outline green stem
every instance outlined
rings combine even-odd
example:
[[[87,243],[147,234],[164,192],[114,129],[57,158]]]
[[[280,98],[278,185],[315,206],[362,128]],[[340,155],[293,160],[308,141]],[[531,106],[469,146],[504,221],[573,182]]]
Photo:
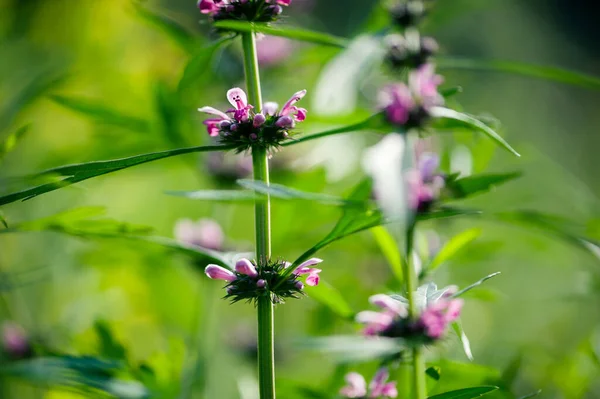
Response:
[[[260,399],[275,399],[274,338],[274,318],[273,305],[270,297],[260,297],[258,301],[258,366]],[[255,36],[253,32],[242,33],[242,40],[244,56],[244,66],[249,102],[258,110],[262,110],[262,102]],[[270,209],[270,199],[267,194],[266,200],[255,201],[255,222],[256,254],[259,269],[267,264],[271,255],[271,232]],[[268,153],[264,148],[256,146],[252,148],[254,180],[269,183]]]
[[[413,262],[413,254],[415,227],[415,223],[413,220],[407,229],[406,238],[406,254],[405,269],[404,273],[406,281],[406,289],[407,293],[409,318],[414,320],[420,316],[416,304],[415,295],[418,284],[418,277]],[[417,345],[412,348],[413,380],[413,399],[427,399],[425,365],[424,358],[421,345]]]

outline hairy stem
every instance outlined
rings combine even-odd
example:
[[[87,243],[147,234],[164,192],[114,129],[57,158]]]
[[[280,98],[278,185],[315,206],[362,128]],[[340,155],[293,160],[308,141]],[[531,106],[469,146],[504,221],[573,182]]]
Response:
[[[274,322],[273,305],[270,297],[261,297],[258,301],[258,366],[260,399],[275,399],[274,342]],[[242,40],[244,56],[244,66],[249,102],[258,110],[262,110],[262,102],[255,36],[253,32],[242,33]],[[259,268],[266,265],[271,255],[270,199],[267,194],[266,200],[256,201],[255,206],[255,221],[256,255]],[[254,147],[252,152],[254,180],[269,183],[268,153],[264,148]]]
[[[405,267],[404,276],[405,274],[409,319],[414,320],[419,316],[416,304],[415,295],[418,284],[418,277],[413,262],[413,252],[415,228],[415,223],[413,220],[407,229],[406,238],[406,260],[404,263]],[[413,399],[426,399],[427,395],[426,386],[425,362],[421,346],[416,346],[412,349],[413,379]]]

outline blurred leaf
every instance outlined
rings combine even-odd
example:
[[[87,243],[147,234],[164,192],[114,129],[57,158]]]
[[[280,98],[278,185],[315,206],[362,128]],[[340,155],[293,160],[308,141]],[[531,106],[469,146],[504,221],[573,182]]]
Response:
[[[20,191],[0,196],[0,206],[20,200],[27,200],[42,194],[50,192],[91,178],[125,169],[134,166],[170,157],[185,154],[197,152],[224,151],[234,148],[231,146],[218,146],[202,146],[176,149],[133,156],[114,160],[102,161],[95,161],[58,167],[41,172],[27,179],[46,177],[63,177],[63,179],[39,185]]]
[[[0,222],[7,230],[9,227],[6,218],[5,218],[3,213],[0,209]]]
[[[25,125],[18,129],[13,133],[7,136],[5,140],[0,143],[0,162],[4,157],[4,156],[15,148],[18,142],[30,129],[30,125]]]
[[[539,390],[530,394],[521,397],[518,399],[529,399],[537,396],[541,394],[542,392],[542,390],[540,388]]]
[[[457,390],[431,396],[427,399],[468,399],[477,398],[489,393],[498,389],[498,387],[494,386],[482,386],[480,387],[474,387]]]
[[[455,298],[460,296],[478,286],[479,286],[486,281],[502,273],[500,272],[495,272],[481,279],[476,282],[457,292],[457,293],[451,296]]]
[[[446,183],[446,188],[450,191],[453,198],[466,198],[480,193],[489,191],[497,185],[502,184],[520,177],[522,174],[519,172],[512,172],[514,173],[498,174],[484,174],[474,175],[462,178],[454,179],[448,179]]]
[[[133,3],[134,7],[138,15],[147,22],[159,28],[177,44],[186,51],[191,51],[198,41],[196,37],[185,27],[174,20],[158,13],[158,12],[150,10],[141,4],[137,3]]]
[[[416,220],[421,221],[448,218],[452,217],[470,215],[479,215],[483,213],[478,210],[464,209],[448,207],[442,207],[423,213],[419,213]]]
[[[308,338],[299,342],[300,347],[304,349],[316,351],[329,354],[336,360],[343,363],[347,363],[362,362],[397,355],[406,348],[399,339],[380,337],[372,338],[364,337],[358,336],[333,336],[317,338]]]
[[[454,86],[456,87],[452,87],[445,89],[440,90],[440,94],[446,99],[454,96],[463,92],[463,88],[460,86]]]
[[[324,305],[336,314],[345,319],[353,320],[355,313],[338,290],[326,282],[320,281],[318,286],[305,286],[304,291],[313,299]]]
[[[202,200],[228,202],[252,202],[261,198],[251,191],[241,190],[199,190],[195,191],[167,191],[166,194],[196,200]]]
[[[463,350],[466,356],[470,361],[474,360],[471,349],[469,340],[463,329],[462,325],[460,321],[456,321],[452,323],[452,327],[460,341],[463,347]]]
[[[123,345],[118,342],[114,337],[111,332],[110,327],[105,321],[96,321],[94,325],[95,331],[97,336],[99,340],[99,352],[103,357],[118,360],[126,360],[126,350]]]
[[[398,246],[394,237],[390,234],[386,228],[382,226],[378,226],[373,228],[370,230],[374,237],[376,242],[387,261],[394,275],[401,284],[404,281],[402,265],[402,260]]]
[[[313,134],[296,139],[295,138],[282,144],[282,146],[288,146],[297,144],[332,135],[361,131],[362,130],[379,130],[387,126],[384,122],[382,114],[376,114],[361,122],[354,124],[333,129],[319,133]]]
[[[185,67],[182,75],[178,84],[178,89],[179,93],[187,88],[196,88],[196,83],[201,76],[210,71],[210,65],[216,51],[223,45],[233,40],[233,37],[225,37],[198,50],[192,55]]]
[[[236,182],[243,187],[265,195],[269,195],[275,198],[289,200],[304,200],[339,206],[364,205],[364,201],[345,200],[335,196],[318,193],[313,193],[302,191],[289,187],[273,183],[267,184],[261,181],[241,179]]]
[[[432,272],[438,268],[442,264],[447,261],[459,252],[466,246],[480,236],[482,231],[478,228],[474,228],[465,231],[455,236],[446,243],[436,255],[426,268],[427,273]]]
[[[486,60],[440,57],[436,59],[436,65],[441,69],[463,69],[480,71],[499,72],[515,74],[534,78],[583,87],[589,89],[600,90],[600,78],[578,72],[569,71],[561,68],[540,66],[517,62],[509,61]]]
[[[164,82],[159,81],[154,84],[155,104],[156,113],[158,117],[158,130],[168,143],[174,146],[181,147],[189,145],[182,131],[181,123],[183,119],[181,116],[181,110],[185,108],[181,103],[179,95],[175,92]]]
[[[257,23],[242,21],[223,20],[214,23],[215,28],[222,30],[241,32],[259,32],[267,35],[284,37],[296,40],[325,45],[344,48],[348,43],[348,39],[337,37],[324,33],[316,32],[299,28],[272,26],[262,23]]]
[[[438,367],[429,367],[428,369],[427,367],[426,373],[427,375],[436,381],[439,381],[441,377],[441,369]]]
[[[472,130],[481,132],[487,135],[499,145],[516,156],[520,156],[520,154],[515,150],[500,136],[492,129],[484,123],[473,117],[447,108],[439,107],[433,107],[431,110],[431,115],[436,118],[446,123],[445,125],[439,123],[435,125],[442,129],[446,128],[461,127],[468,128]]]
[[[51,99],[62,106],[89,118],[96,122],[124,128],[133,131],[143,133],[147,133],[150,129],[149,123],[144,119],[124,114],[117,110],[108,107],[97,101],[81,98],[77,98],[55,95],[51,95]]]

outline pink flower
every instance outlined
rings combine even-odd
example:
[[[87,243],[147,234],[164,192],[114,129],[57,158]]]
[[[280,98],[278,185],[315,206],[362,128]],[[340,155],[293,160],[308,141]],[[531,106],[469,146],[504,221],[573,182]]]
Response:
[[[312,258],[302,263],[297,267],[293,273],[297,276],[308,274],[308,276],[306,279],[306,284],[309,286],[317,286],[319,282],[319,273],[323,270],[309,267],[317,264],[322,262],[322,260],[317,258]]]
[[[201,0],[198,2],[198,6],[202,14],[208,14],[212,15],[218,12],[219,11],[221,6],[215,3],[221,3],[221,1],[217,0]]]
[[[181,219],[175,224],[174,234],[177,241],[190,245],[215,250],[222,250],[225,237],[219,224],[215,221],[211,219],[201,219],[195,222],[189,219]]]
[[[395,313],[388,311],[381,312],[369,311],[362,311],[357,314],[355,318],[356,322],[361,324],[365,324],[365,328],[363,330],[363,334],[366,336],[372,336],[377,335],[382,332],[388,329],[394,323],[395,317]]]
[[[407,317],[407,310],[405,305],[401,302],[387,295],[383,294],[377,294],[369,297],[369,302],[373,305],[379,307],[396,315],[402,317]]]
[[[425,333],[432,339],[439,339],[445,332],[449,324],[456,320],[459,316],[464,302],[460,299],[455,299],[447,300],[443,299],[429,306],[424,310],[419,319],[419,324],[425,329]]]
[[[398,394],[396,387],[396,382],[385,383],[389,377],[389,373],[387,368],[380,368],[367,389],[366,381],[362,375],[354,372],[349,373],[344,377],[348,385],[339,390],[341,395],[348,398],[396,398]]]
[[[257,55],[259,64],[266,67],[278,64],[284,61],[293,54],[294,43],[290,39],[274,36],[266,36],[257,41]]]
[[[403,84],[391,84],[384,87],[380,94],[379,100],[380,106],[385,111],[387,118],[392,124],[403,125],[407,123],[410,117],[410,114],[415,105],[412,95],[408,87]]]
[[[238,273],[247,275],[251,277],[257,277],[258,273],[255,267],[248,259],[243,258],[239,260],[236,263],[235,269]]]
[[[220,266],[211,264],[205,268],[205,273],[209,278],[223,280],[228,282],[232,282],[237,279],[236,275],[231,271]]]
[[[233,112],[235,120],[239,122],[244,122],[248,120],[249,112],[253,107],[253,106],[247,104],[247,98],[246,94],[242,89],[238,88],[234,88],[227,91],[227,97],[229,101],[235,108],[227,111],[228,112]]]
[[[30,348],[28,339],[25,330],[17,323],[10,321],[5,321],[2,325],[2,343],[5,351],[12,356],[19,357],[27,354]]]
[[[422,105],[427,108],[443,104],[444,101],[442,96],[438,93],[438,86],[443,83],[443,78],[439,75],[435,75],[435,67],[431,64],[425,64],[415,71],[412,72],[409,77],[409,86],[412,92],[419,100]]]
[[[406,171],[405,177],[407,186],[409,207],[414,210],[426,210],[428,206],[440,196],[441,191],[445,184],[444,176],[434,173],[439,165],[439,158],[436,154],[430,153],[424,153],[419,156],[417,168]]]

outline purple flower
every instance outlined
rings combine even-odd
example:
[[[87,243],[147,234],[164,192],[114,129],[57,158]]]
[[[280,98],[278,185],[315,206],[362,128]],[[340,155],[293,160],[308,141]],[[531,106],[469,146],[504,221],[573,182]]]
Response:
[[[307,274],[306,283],[309,286],[317,286],[319,282],[319,273],[323,270],[316,268],[309,267],[322,262],[322,260],[317,258],[312,258],[302,263],[295,269],[293,273],[297,276],[303,275]]]
[[[236,262],[235,268],[236,272],[252,277],[257,277],[258,273],[255,267],[254,266],[248,259],[242,258]]]
[[[421,104],[426,108],[433,107],[433,106],[442,105],[444,101],[442,96],[438,93],[438,86],[443,83],[443,78],[439,75],[435,75],[435,67],[431,64],[425,64],[415,71],[412,72],[409,77],[409,86],[412,92],[418,99]]]
[[[284,61],[292,55],[294,48],[294,44],[290,39],[274,36],[266,36],[257,41],[257,51],[258,61],[260,65],[266,67],[278,64]]]
[[[5,321],[2,325],[2,342],[5,352],[15,357],[20,357],[26,355],[30,348],[28,339],[25,330],[17,323],[10,321]]]
[[[374,336],[385,331],[392,326],[395,320],[395,315],[391,312],[387,311],[383,312],[367,311],[362,311],[357,314],[355,318],[356,322],[361,324],[365,324],[363,331],[364,336]]]
[[[443,299],[429,306],[424,310],[419,319],[419,325],[423,327],[427,336],[433,339],[439,339],[445,332],[449,324],[459,318],[463,304],[463,300],[459,299]]]
[[[391,123],[399,125],[405,125],[408,121],[411,113],[415,105],[412,95],[408,87],[403,84],[398,83],[396,84],[391,84],[383,88],[379,97],[380,106],[385,112],[387,118]]]
[[[237,279],[236,275],[231,271],[220,266],[211,264],[205,268],[205,273],[209,278],[223,280],[228,282],[232,282]]]
[[[408,195],[408,204],[411,209],[419,211],[425,211],[431,204],[431,203],[438,199],[445,184],[445,180],[443,176],[435,173],[439,166],[439,158],[436,154],[430,153],[424,153],[419,156],[417,168],[409,170],[405,173]]]
[[[348,373],[345,378],[347,385],[340,390],[341,395],[348,398],[396,398],[398,394],[396,387],[396,382],[386,382],[389,377],[389,371],[385,367],[378,370],[378,371],[369,385],[368,390],[366,382],[363,376],[355,372]]]
[[[201,0],[198,2],[198,6],[202,14],[210,14],[210,15],[214,14],[219,11],[222,6],[225,2],[218,0]]]
[[[292,0],[253,0],[251,5],[247,0],[198,0],[198,6],[201,13],[211,16],[214,20],[221,19],[239,19],[239,15],[245,12],[252,12],[256,13],[255,18],[259,21],[265,22],[265,18],[273,19],[282,12],[282,6],[289,6]],[[265,4],[272,4],[265,7]]]
[[[175,224],[174,234],[177,241],[190,245],[215,250],[222,250],[225,237],[219,224],[215,221],[211,219],[201,219],[195,222],[189,219],[181,219]]]

